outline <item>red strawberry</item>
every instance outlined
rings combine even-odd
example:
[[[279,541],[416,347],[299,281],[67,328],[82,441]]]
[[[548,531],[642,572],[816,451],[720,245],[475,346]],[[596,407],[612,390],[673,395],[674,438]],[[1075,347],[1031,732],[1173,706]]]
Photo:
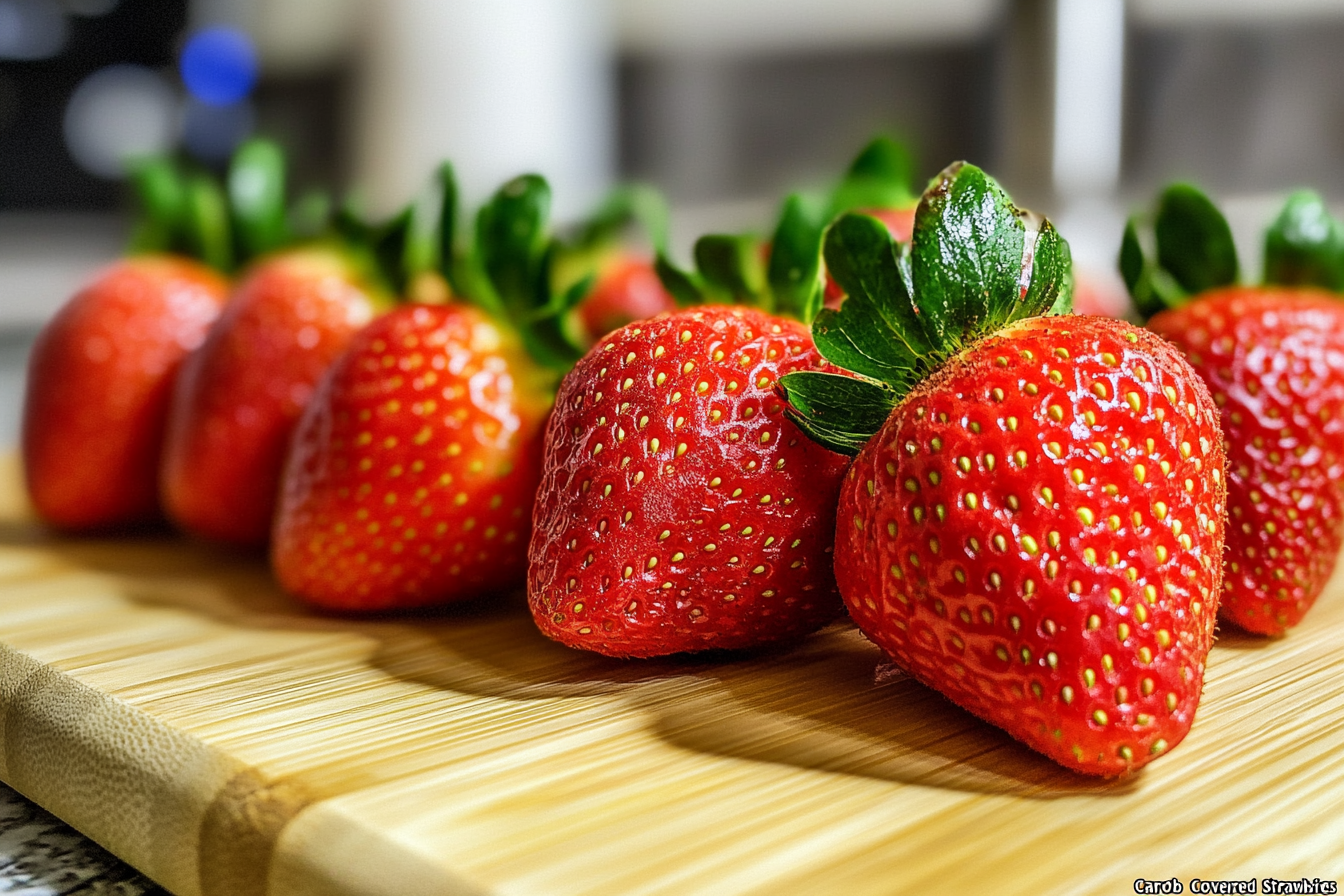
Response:
[[[1180,306],[1154,314],[1148,326],[1180,348],[1209,387],[1220,410],[1228,454],[1228,550],[1221,605],[1224,618],[1247,631],[1274,636],[1297,624],[1319,595],[1333,572],[1344,533],[1344,305],[1339,295],[1295,286],[1216,286],[1236,280],[1236,255],[1226,223],[1210,202],[1191,187],[1179,185],[1167,190],[1158,217],[1158,247],[1163,266],[1172,270],[1159,273],[1141,257],[1134,223],[1127,237],[1126,276],[1139,304],[1150,312],[1167,304]],[[1335,226],[1316,197],[1296,195],[1270,234],[1267,273],[1293,283],[1319,281],[1335,288],[1343,286],[1328,270],[1341,250],[1330,243]],[[1182,243],[1184,233],[1207,233],[1203,242]],[[1300,238],[1294,247],[1282,243],[1286,232]],[[1165,284],[1166,294],[1160,296],[1154,286]]]
[[[538,386],[539,374],[511,335],[472,307],[407,305],[384,315],[360,332],[320,383],[296,431],[276,517],[272,556],[276,575],[287,590],[313,604],[332,609],[365,611],[439,603],[517,584],[523,564],[540,466],[542,424],[549,407],[549,391]]]
[[[804,636],[842,612],[830,568],[834,506],[846,460],[808,441],[786,418],[772,388],[782,373],[816,367],[820,361],[803,325],[749,309],[706,306],[623,327],[595,346],[563,381],[547,434],[545,462],[529,556],[529,597],[534,617],[544,634],[565,644],[610,655],[646,657],[716,648],[741,648]]]
[[[663,286],[650,261],[627,255],[623,255],[605,265],[592,288],[578,309],[587,338],[594,342],[610,332],[630,322],[647,319],[676,308],[675,301]]]
[[[192,260],[173,256],[149,255],[126,258],[106,269],[68,303],[43,330],[30,356],[23,424],[23,456],[29,494],[41,518],[67,529],[103,528],[159,519],[158,468],[171,387],[183,358],[203,340],[224,301],[228,286],[217,273]]]
[[[556,374],[545,368],[570,366],[581,350],[565,340],[565,320],[577,291],[551,295],[557,244],[545,231],[550,192],[543,178],[525,175],[506,184],[478,214],[474,254],[467,258],[439,258],[441,272],[472,284],[477,293],[466,298],[492,313],[464,304],[402,307],[382,317],[360,333],[322,381],[298,427],[286,468],[274,532],[272,562],[281,583],[298,597],[320,607],[350,611],[389,610],[458,601],[523,584],[525,554],[540,468],[542,426],[550,407]],[[441,172],[445,213],[438,226],[451,228],[453,184],[447,169]],[[449,246],[452,240],[440,232],[438,243]]]
[[[807,429],[837,448],[862,447],[845,480],[837,513],[836,568],[842,595],[860,629],[912,675],[1035,749],[1080,772],[1110,776],[1134,770],[1177,744],[1189,729],[1198,701],[1217,608],[1222,544],[1223,459],[1216,412],[1207,391],[1176,350],[1127,324],[1099,318],[1035,316],[1055,305],[1067,281],[1068,247],[1050,225],[1014,209],[995,183],[970,165],[944,171],[920,204],[905,280],[886,228],[868,217],[843,217],[828,235],[825,260],[850,295],[841,311],[822,313],[813,329],[822,353],[868,379],[799,373],[781,383]]]
[[[344,348],[354,333],[372,318],[379,303],[345,256],[334,250],[317,247],[288,251],[262,260],[243,276],[226,308],[201,347],[184,363],[173,397],[162,474],[163,501],[170,518],[187,531],[211,539],[247,546],[263,545],[269,535],[284,454],[292,430],[319,377]]]

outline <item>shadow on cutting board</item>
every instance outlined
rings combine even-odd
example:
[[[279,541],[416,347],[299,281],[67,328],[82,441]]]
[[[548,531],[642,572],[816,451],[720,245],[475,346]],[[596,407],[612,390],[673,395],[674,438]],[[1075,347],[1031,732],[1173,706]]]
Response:
[[[123,596],[142,605],[185,610],[237,628],[355,634],[375,643],[368,663],[387,675],[456,693],[510,700],[609,697],[646,716],[655,734],[680,749],[939,788],[1051,798],[1080,794],[1125,794],[1136,781],[1105,782],[1066,771],[905,676],[897,675],[879,685],[873,678],[880,653],[847,622],[837,623],[797,645],[772,650],[643,661],[622,661],[571,650],[547,640],[533,625],[521,594],[424,613],[368,620],[316,615],[280,592],[262,560],[167,536],[143,535],[127,539],[63,538],[11,517],[0,521],[0,546],[39,547],[57,564],[114,577]]]

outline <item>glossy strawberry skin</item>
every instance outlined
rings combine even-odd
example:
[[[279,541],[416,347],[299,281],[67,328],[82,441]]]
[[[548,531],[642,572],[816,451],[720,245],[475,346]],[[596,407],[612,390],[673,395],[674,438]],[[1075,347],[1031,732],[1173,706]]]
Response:
[[[171,520],[185,530],[205,538],[252,548],[264,544],[269,536],[280,474],[290,434],[319,377],[346,345],[353,334],[374,316],[376,304],[345,257],[329,249],[314,248],[291,251],[259,261],[242,279],[203,345],[185,361],[174,391],[161,482],[164,505]]]
[[[1344,305],[1337,296],[1319,291],[1258,287],[1228,289],[1206,294],[1183,308],[1153,316],[1148,326],[1181,349],[1208,386],[1219,407],[1228,450],[1228,551],[1221,605],[1223,618],[1250,632],[1274,636],[1297,624],[1321,593],[1334,568],[1344,532],[1344,316]]]
[[[650,260],[621,255],[604,266],[589,294],[579,306],[578,312],[588,339],[593,342],[610,332],[629,323],[654,317],[661,313],[673,311],[676,307],[675,299],[664,288]]]
[[[359,333],[323,379],[297,427],[285,471],[272,548],[273,567],[281,584],[292,593],[315,606],[342,611],[380,611],[449,603],[523,585],[531,514],[541,467],[541,442],[550,394],[539,385],[540,374],[512,338],[479,311],[471,307],[407,305],[385,314]]]
[[[1223,541],[1223,457],[1216,411],[1205,387],[1171,345],[1124,324],[1099,318],[1066,317],[1025,320],[972,345],[912,392],[858,456],[841,489],[836,548],[837,578],[854,622],[902,667],[958,704],[1069,768],[1110,777],[1133,770],[1176,745],[1188,731],[1198,703],[1217,610]]]
[[[607,336],[564,378],[547,431],[545,459],[529,555],[529,598],[535,620],[545,635],[570,646],[614,656],[645,657],[718,648],[741,648],[801,637],[843,613],[830,568],[836,495],[847,460],[809,441],[786,416],[773,385],[783,373],[822,365],[804,326],[752,310],[707,306],[628,326]]]
[[[217,273],[189,259],[152,255],[122,259],[105,270],[61,309],[40,335],[30,356],[23,419],[22,451],[29,494],[39,515],[53,525],[70,530],[99,529],[159,520],[158,472],[172,383],[185,356],[200,344],[224,302],[228,285]]]

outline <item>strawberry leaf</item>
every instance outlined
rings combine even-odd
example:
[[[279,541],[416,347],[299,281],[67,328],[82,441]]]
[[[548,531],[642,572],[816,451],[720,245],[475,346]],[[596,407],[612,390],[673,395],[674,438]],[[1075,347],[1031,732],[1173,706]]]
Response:
[[[671,261],[665,253],[660,251],[655,258],[654,269],[663,285],[681,308],[707,303],[708,299],[707,291],[703,280],[696,272],[684,270]]]
[[[409,250],[410,238],[415,215],[413,207],[408,207],[386,222],[369,230],[368,242],[373,254],[378,271],[392,292],[396,294],[404,294],[409,278],[405,263]]]
[[[866,215],[844,215],[827,232],[824,252],[829,271],[849,296],[839,311],[822,310],[813,324],[813,337],[822,355],[841,367],[887,384],[904,394],[933,362],[937,343],[926,333],[924,319],[911,298],[908,249],[895,242],[883,223]]]
[[[767,271],[768,286],[781,311],[803,321],[813,321],[822,304],[824,284],[822,277],[821,250],[826,220],[823,201],[796,192],[786,199],[770,244],[771,248]]]
[[[591,286],[584,278],[558,296],[552,295],[553,269],[562,246],[550,233],[547,225],[551,195],[548,183],[540,175],[524,175],[507,182],[477,214],[474,262],[478,273],[468,294],[482,309],[504,317],[515,327],[527,351],[539,364],[559,371],[568,370],[584,352],[583,342],[574,331],[567,313]]]
[[[916,198],[911,189],[915,167],[912,155],[906,145],[884,136],[875,139],[866,146],[851,164],[844,178],[831,195],[829,218],[850,210],[905,208],[914,204]]]
[[[185,242],[186,189],[182,172],[170,159],[162,156],[154,156],[135,160],[129,170],[129,179],[138,205],[137,216],[129,249],[132,253],[171,252],[185,251]]]
[[[1118,261],[1120,272],[1129,292],[1141,314],[1146,318],[1166,308],[1176,308],[1188,302],[1189,296],[1166,271],[1159,267],[1142,245],[1138,220],[1132,216],[1127,223],[1123,237]]]
[[[331,195],[324,190],[314,189],[304,193],[290,205],[286,213],[288,229],[299,240],[309,240],[317,238],[327,232],[331,227],[334,204]]]
[[[813,338],[821,354],[835,365],[859,375],[857,379],[814,371],[791,374],[783,388],[791,413],[812,437],[833,450],[852,453],[879,429],[889,412],[914,386],[963,347],[1014,321],[1069,307],[1071,291],[1070,248],[1047,219],[1017,209],[996,182],[975,166],[959,163],[946,169],[928,188],[916,212],[913,239],[908,247],[894,241],[883,222],[865,215],[847,214],[831,225],[824,242],[825,265],[848,296],[838,311],[822,310],[813,324]]]
[[[809,437],[833,451],[854,456],[882,425],[900,400],[894,391],[875,383],[842,375],[818,372],[785,374],[779,381],[779,391],[788,404],[787,413]]]
[[[229,203],[237,236],[239,253],[243,259],[252,258],[274,251],[290,241],[285,202],[285,154],[275,142],[255,137],[244,143],[232,156],[227,177],[227,187]]]
[[[1157,262],[1188,295],[1238,282],[1238,264],[1236,251],[1228,222],[1206,195],[1192,185],[1178,183],[1168,187],[1162,194],[1154,223],[1157,251]]]
[[[697,267],[711,292],[718,292],[734,303],[759,307],[770,310],[774,303],[766,288],[766,278],[759,250],[760,242],[752,236],[742,235],[708,234],[699,238],[695,244],[693,252]]]
[[[1311,285],[1337,291],[1344,289],[1344,233],[1339,222],[1330,214],[1320,196],[1312,191],[1300,191],[1290,196],[1279,216],[1266,232],[1264,283],[1300,286]]]
[[[228,204],[222,190],[213,178],[204,172],[195,172],[186,177],[184,185],[184,240],[188,254],[221,271],[230,271],[234,264],[233,241]]]
[[[912,245],[912,269],[914,290],[925,327],[944,356],[958,350],[963,344],[1018,319],[1042,315],[1054,305],[1061,290],[1066,288],[1070,260],[1067,245],[1046,219],[1018,210],[997,183],[977,167],[960,163],[948,168],[934,180],[918,207]]]
[[[443,162],[436,171],[431,184],[407,211],[406,231],[400,259],[388,259],[397,263],[401,274],[402,288],[424,272],[437,271],[459,295],[462,291],[458,285],[459,273],[457,269],[459,260],[456,250],[457,186],[451,163]]]
[[[539,304],[544,303],[547,291],[544,262],[548,247],[546,221],[549,213],[551,196],[549,185],[540,175],[524,175],[507,182],[477,214],[476,239],[479,264],[500,305],[510,317],[525,316]]]

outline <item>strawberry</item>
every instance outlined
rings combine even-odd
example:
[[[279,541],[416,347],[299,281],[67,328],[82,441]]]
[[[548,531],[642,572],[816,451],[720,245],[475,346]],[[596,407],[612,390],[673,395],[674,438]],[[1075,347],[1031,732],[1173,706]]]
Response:
[[[269,536],[281,469],[290,434],[319,377],[361,327],[372,319],[381,301],[344,253],[317,246],[286,251],[262,259],[243,275],[225,309],[204,342],[184,363],[174,391],[162,471],[162,498],[170,519],[188,532],[210,539],[245,546],[261,546]]]
[[[132,246],[134,254],[105,268],[44,326],[30,357],[23,417],[22,451],[28,490],[37,513],[53,525],[72,530],[110,528],[160,519],[157,474],[171,385],[184,356],[198,345],[221,308],[228,287],[220,273],[195,258],[219,262],[228,245],[224,220],[210,217],[221,208],[216,185],[204,176],[190,176],[163,159],[143,162],[132,174],[142,207]]]
[[[752,309],[704,306],[629,325],[607,336],[580,361],[562,383],[547,431],[544,465],[529,556],[529,599],[534,618],[544,634],[569,646],[614,656],[647,657],[717,648],[743,648],[803,636],[842,613],[830,566],[835,499],[846,460],[808,441],[786,418],[772,387],[783,373],[816,367],[820,361],[802,324]]]
[[[72,530],[104,528],[145,522],[159,519],[158,468],[172,382],[186,354],[202,342],[207,329],[218,315],[228,289],[220,274],[188,258],[156,254],[125,258],[102,271],[43,328],[30,356],[23,416],[22,450],[28,490],[37,513],[53,525]]]
[[[245,547],[260,547],[269,536],[280,472],[291,431],[318,378],[355,333],[387,303],[367,264],[346,241],[295,245],[286,219],[284,156],[278,147],[268,141],[252,140],[242,146],[231,161],[228,184],[233,233],[243,259],[256,258],[242,273],[225,309],[201,346],[186,359],[173,393],[160,478],[161,495],[168,518],[183,530],[204,538]],[[359,246],[366,256],[375,256],[379,246]]]
[[[1265,285],[1237,287],[1237,256],[1226,221],[1207,198],[1189,185],[1175,185],[1164,192],[1155,221],[1157,259],[1144,259],[1136,221],[1130,221],[1121,258],[1121,268],[1140,308],[1152,315],[1148,326],[1182,350],[1210,389],[1219,408],[1228,451],[1228,549],[1221,607],[1224,619],[1252,633],[1276,635],[1297,624],[1318,597],[1333,572],[1344,529],[1344,301],[1312,284],[1338,291],[1344,284],[1344,238],[1317,196],[1295,194],[1267,235]]]
[[[588,278],[586,292],[574,312],[584,345],[590,346],[611,331],[633,321],[646,319],[676,308],[675,299],[663,286],[653,265],[651,256],[632,247],[627,237],[635,224],[655,250],[660,251],[667,245],[668,215],[665,199],[655,189],[641,185],[622,185],[612,190],[582,225],[572,240],[558,244],[558,256],[555,264],[554,285],[560,292]]]
[[[591,290],[577,309],[587,338],[595,342],[608,333],[630,322],[647,319],[676,308],[675,300],[663,286],[651,261],[630,255],[622,255],[603,265]]]
[[[528,175],[506,184],[478,214],[476,251],[467,259],[439,257],[446,278],[470,284],[476,292],[438,307],[411,303],[384,315],[359,332],[319,384],[299,422],[285,468],[273,534],[272,565],[283,587],[312,606],[351,612],[380,611],[449,603],[521,585],[540,464],[542,432],[556,377],[547,367],[562,369],[578,357],[578,348],[565,342],[563,321],[580,294],[578,288],[558,297],[549,293],[556,243],[544,233],[550,188],[538,177]],[[443,178],[446,194],[438,227],[452,230],[451,178]],[[435,237],[442,248],[452,244],[451,232]]]
[[[405,305],[382,316],[359,332],[322,381],[297,428],[285,471],[272,548],[273,566],[280,583],[290,592],[326,608],[359,611],[420,606],[517,585],[525,559],[531,509],[540,472],[541,435],[549,403],[515,337],[477,309],[459,304],[445,306]]]
[[[1213,399],[1178,352],[1151,334],[1104,318],[1038,316],[1067,305],[1069,249],[1050,223],[1017,210],[995,182],[973,166],[958,163],[936,178],[919,205],[911,247],[895,244],[880,221],[858,215],[841,218],[826,236],[826,262],[849,295],[842,309],[819,314],[813,333],[822,354],[859,377],[805,372],[784,377],[780,385],[802,427],[829,447],[857,454],[840,493],[835,551],[836,576],[847,607],[861,630],[911,675],[1028,745],[1079,773],[1111,776],[1133,771],[1177,744],[1189,730],[1200,695],[1219,594],[1223,532],[1223,455]]]

